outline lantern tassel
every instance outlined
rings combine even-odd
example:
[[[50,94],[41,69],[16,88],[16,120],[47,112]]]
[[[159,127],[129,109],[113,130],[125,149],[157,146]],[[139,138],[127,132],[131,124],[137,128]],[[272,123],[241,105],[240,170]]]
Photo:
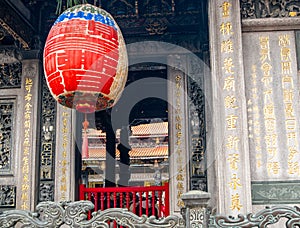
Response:
[[[66,0],[66,8],[68,8],[81,4],[87,4],[87,0]],[[63,0],[56,0],[57,4],[56,13],[57,15],[61,14],[62,11],[65,6],[65,4],[63,7]]]
[[[61,13],[62,9],[62,0],[57,0],[57,4],[56,13],[58,15]]]
[[[88,144],[87,129],[89,125],[89,122],[87,120],[87,115],[85,112],[85,121],[82,123],[84,132],[83,133],[82,151],[82,158],[84,159],[89,158]]]

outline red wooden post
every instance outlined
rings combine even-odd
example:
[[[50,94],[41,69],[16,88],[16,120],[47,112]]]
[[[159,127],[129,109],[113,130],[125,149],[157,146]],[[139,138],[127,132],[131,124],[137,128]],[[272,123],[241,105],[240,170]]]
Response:
[[[113,194],[113,199],[114,205],[113,203],[115,209],[117,205],[117,195],[115,191]]]
[[[86,191],[85,185],[81,184],[80,183],[79,190],[79,199],[81,200],[85,200],[85,189]]]
[[[91,198],[91,194],[93,193],[89,192],[88,193],[88,200],[91,201],[92,201]],[[88,214],[88,219],[92,218],[91,217],[91,212],[89,209]]]
[[[158,191],[158,206],[157,204],[158,208],[158,214],[160,218],[161,216],[162,212],[161,214],[162,208],[162,199],[163,201],[162,196],[162,192],[164,191]]]
[[[117,196],[116,192],[113,192],[113,203],[115,209],[117,206]],[[117,228],[117,224],[115,220],[114,221],[114,228]]]
[[[120,206],[118,207],[123,208],[124,208],[123,201],[123,192],[120,192],[119,204]]]
[[[104,210],[104,194],[102,191],[100,197],[101,210]]]
[[[98,201],[98,194],[96,191],[94,194],[95,205],[94,203],[95,206],[94,211],[98,211],[99,210]]]
[[[142,198],[142,194],[143,194],[141,190],[139,193],[139,215],[141,216],[143,214],[142,209],[142,203],[143,199]]]
[[[152,208],[152,215],[155,215],[155,191],[152,191],[152,200],[151,204]]]
[[[149,198],[148,193],[150,192],[146,191],[146,215],[149,216]]]
[[[126,192],[126,207],[129,211],[130,207],[130,197],[129,192]]]
[[[169,204],[170,206],[169,195],[169,184],[167,181],[164,185],[165,189],[165,202],[164,200],[165,209],[164,214],[165,212],[165,217],[169,216],[170,212],[170,208]]]
[[[111,196],[110,192],[107,192],[106,196],[107,202],[107,208],[110,208],[110,199],[111,201],[110,196]]]
[[[136,210],[136,195],[134,191],[133,194],[133,204],[132,202],[133,209],[133,213],[137,213]]]

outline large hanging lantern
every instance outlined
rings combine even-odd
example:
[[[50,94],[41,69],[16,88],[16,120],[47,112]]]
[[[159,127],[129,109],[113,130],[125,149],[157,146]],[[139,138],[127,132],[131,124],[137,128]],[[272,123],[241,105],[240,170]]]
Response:
[[[111,15],[104,10],[89,4],[84,4],[72,7],[63,12],[58,18],[52,27],[47,38],[44,50],[44,70],[48,86],[55,99],[61,104],[70,108],[76,108],[79,112],[90,113],[99,110],[103,110],[111,107],[116,103],[119,98],[127,80],[128,66],[127,54],[124,40],[119,27]]]

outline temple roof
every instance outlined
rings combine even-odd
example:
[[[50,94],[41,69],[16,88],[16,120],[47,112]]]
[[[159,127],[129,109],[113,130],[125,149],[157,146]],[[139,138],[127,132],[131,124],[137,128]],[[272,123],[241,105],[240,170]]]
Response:
[[[129,153],[131,159],[140,159],[159,158],[167,158],[168,156],[168,145],[160,145],[153,148],[132,148],[132,149]],[[106,154],[106,149],[104,148],[89,148],[89,158],[87,159],[96,159],[105,160]],[[116,149],[116,154],[117,160],[120,156],[120,153],[118,149]]]
[[[157,123],[141,124],[140,125],[134,126],[132,128],[132,136],[142,136],[146,135],[151,137],[152,136],[157,135],[164,136],[168,136],[168,122],[161,122]]]
[[[138,159],[161,158],[168,157],[168,143],[165,138],[168,136],[168,122],[159,122],[155,123],[142,124],[131,127],[131,135],[129,141],[132,148],[129,154],[131,159]],[[105,160],[106,152],[105,146],[105,142],[100,140],[98,142],[97,138],[105,139],[106,133],[100,130],[93,129],[89,129],[88,132],[89,145],[88,154],[88,158],[82,158],[85,159],[96,159]],[[120,157],[120,153],[118,149],[116,149],[116,155],[117,159]],[[119,128],[116,132],[116,136],[118,140],[120,133]],[[150,141],[145,142],[141,139],[146,138],[153,139]],[[161,140],[158,140],[160,137],[165,137]],[[131,142],[130,139],[134,139],[135,142]]]
[[[141,124],[136,126],[132,126],[131,128],[132,134],[131,132],[131,137],[141,137],[146,136],[151,137],[164,136],[168,136],[168,122],[156,122],[158,123],[153,123]],[[88,129],[88,137],[91,138],[99,137],[101,138],[105,138],[106,134],[104,131],[100,130],[92,129]],[[120,129],[116,130],[116,137],[119,138],[119,137]]]

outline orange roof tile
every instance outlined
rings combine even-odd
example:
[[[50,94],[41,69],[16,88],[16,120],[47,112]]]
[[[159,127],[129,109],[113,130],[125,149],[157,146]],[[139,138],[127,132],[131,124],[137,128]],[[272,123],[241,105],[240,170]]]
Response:
[[[132,149],[129,153],[130,157],[133,158],[140,158],[159,157],[167,157],[168,155],[168,147],[167,145],[165,146],[158,146],[154,148],[132,148]],[[106,149],[104,148],[89,148],[89,158],[101,159],[105,159],[106,155]],[[116,149],[116,157],[118,158],[120,157],[120,153],[118,149]]]
[[[160,122],[156,123],[142,124],[136,126],[132,126],[131,128],[132,132],[132,136],[145,136],[145,135],[149,136],[153,135],[155,136],[159,135],[166,136],[168,135],[168,122]],[[106,134],[106,133],[101,130],[97,130],[92,128],[89,128],[87,134],[88,132],[88,137],[98,137],[105,138]],[[116,134],[117,137],[119,137],[120,131],[120,129],[117,129]]]
[[[133,136],[144,135],[168,135],[168,122],[161,122],[157,123],[141,124],[136,126],[132,126],[132,134]]]

